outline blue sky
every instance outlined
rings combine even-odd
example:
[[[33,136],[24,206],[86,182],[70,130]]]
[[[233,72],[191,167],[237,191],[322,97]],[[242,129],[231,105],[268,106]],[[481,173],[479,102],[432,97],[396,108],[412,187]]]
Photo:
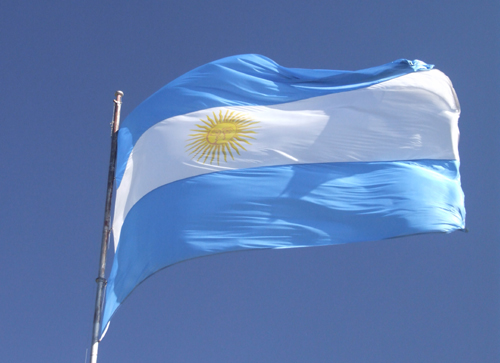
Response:
[[[500,157],[499,142],[499,4],[493,1],[284,1],[186,1],[180,2],[133,1],[125,2],[25,1],[5,2],[0,5],[1,81],[0,93],[1,125],[0,231],[1,331],[0,355],[5,362],[83,362],[90,342],[109,153],[113,94],[118,88],[125,92],[122,113],[124,117],[158,88],[191,69],[218,58],[241,53],[260,53],[287,67],[355,70],[383,64],[399,58],[418,59],[434,64],[451,78],[462,106],[460,147],[462,184],[465,193],[469,233],[456,232],[449,235],[427,235],[382,241],[294,250],[253,251],[219,255],[186,262],[161,271],[137,288],[116,314],[99,351],[100,362],[498,362],[500,330],[499,247]]]

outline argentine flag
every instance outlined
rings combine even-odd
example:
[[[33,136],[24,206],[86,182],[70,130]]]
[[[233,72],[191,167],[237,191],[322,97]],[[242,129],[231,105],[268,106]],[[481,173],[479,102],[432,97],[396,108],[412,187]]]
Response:
[[[114,312],[137,285],[162,268],[192,258],[230,251],[263,248],[291,248],[376,240],[430,232],[450,232],[465,227],[464,197],[460,184],[458,147],[460,106],[450,80],[443,73],[420,61],[399,60],[382,66],[356,71],[313,70],[286,68],[261,55],[241,55],[222,59],[199,67],[168,84],[146,100],[125,119],[118,134],[117,187],[113,225],[115,256],[107,287],[102,327],[106,326]]]

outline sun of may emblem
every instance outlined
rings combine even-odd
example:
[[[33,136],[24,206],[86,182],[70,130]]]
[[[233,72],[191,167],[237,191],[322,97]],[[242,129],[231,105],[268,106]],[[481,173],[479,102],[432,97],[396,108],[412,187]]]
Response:
[[[249,134],[256,134],[254,130],[258,122],[254,121],[247,115],[235,112],[231,112],[227,111],[223,116],[221,109],[218,116],[213,111],[213,120],[210,116],[206,116],[206,120],[200,119],[203,124],[196,124],[197,129],[190,130],[196,132],[188,136],[192,136],[188,141],[187,150],[194,158],[198,156],[197,160],[206,163],[208,159],[211,165],[216,159],[217,165],[219,165],[221,153],[226,163],[228,154],[234,160],[233,151],[240,155],[239,149],[247,150],[241,145],[244,143],[251,145],[248,139],[256,139]]]

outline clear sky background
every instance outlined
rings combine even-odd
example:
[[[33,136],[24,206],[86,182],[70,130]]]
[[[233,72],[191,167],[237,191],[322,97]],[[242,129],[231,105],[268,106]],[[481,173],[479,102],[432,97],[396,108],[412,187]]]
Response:
[[[287,67],[355,70],[380,65],[400,58],[417,59],[434,64],[451,78],[462,106],[460,147],[462,184],[466,197],[468,233],[459,232],[305,249],[254,251],[218,255],[185,262],[163,270],[139,286],[116,313],[99,352],[99,363],[156,362],[428,362],[500,362],[500,321],[499,236],[500,192],[499,1],[489,0],[359,1],[355,0],[151,1],[17,1],[4,1],[0,6],[0,109],[1,113],[0,158],[0,358],[2,362],[83,363],[90,343],[109,155],[113,96],[117,89],[124,90],[123,118],[160,87],[193,68],[222,57],[245,53],[260,53]]]

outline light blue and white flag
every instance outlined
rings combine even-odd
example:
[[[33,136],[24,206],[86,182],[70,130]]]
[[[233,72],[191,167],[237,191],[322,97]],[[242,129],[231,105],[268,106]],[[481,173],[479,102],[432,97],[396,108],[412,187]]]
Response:
[[[464,197],[460,184],[458,146],[458,122],[460,107],[450,80],[443,73],[420,61],[399,60],[382,66],[359,71],[312,70],[285,68],[260,55],[242,55],[222,59],[202,66],[174,80],[147,99],[125,119],[118,134],[117,189],[113,226],[115,242],[115,258],[107,287],[103,326],[107,323],[116,309],[137,285],[159,270],[181,261],[217,253],[247,249],[303,247],[375,240],[431,232],[450,232],[465,227]]]

